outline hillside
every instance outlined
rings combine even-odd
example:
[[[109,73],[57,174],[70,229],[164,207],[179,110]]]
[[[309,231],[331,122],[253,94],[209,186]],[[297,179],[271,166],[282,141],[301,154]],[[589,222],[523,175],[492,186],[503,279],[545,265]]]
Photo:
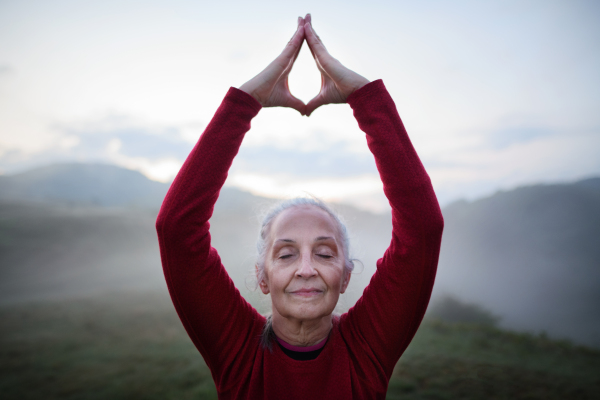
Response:
[[[0,199],[7,200],[19,200],[49,202],[72,203],[101,206],[138,206],[156,208],[160,205],[168,189],[168,185],[149,180],[141,173],[115,166],[103,164],[55,164],[8,176],[0,176]]]
[[[452,293],[465,300],[479,304],[502,316],[501,325],[512,329],[543,330],[557,337],[569,337],[588,344],[600,345],[600,177],[571,184],[530,186],[496,194],[470,203],[458,202],[450,205],[443,210],[446,224],[436,285],[436,293]]]
[[[457,202],[444,208],[445,228],[433,302],[446,301],[446,295],[481,306],[497,316],[501,327],[538,332],[544,331],[553,337],[563,337],[600,347],[600,177],[569,184],[529,186],[503,192],[472,202]],[[111,166],[71,164],[44,168],[0,179],[0,218],[0,303],[11,303],[50,298],[71,298],[89,294],[134,288],[150,288],[165,291],[154,225],[156,213],[168,185],[149,181],[138,173]],[[273,201],[231,188],[223,188],[210,223],[213,241],[237,287],[256,307],[265,307],[262,296],[252,290],[252,274],[259,213]],[[354,256],[363,262],[365,268],[358,267],[347,294],[342,297],[340,312],[355,303],[374,272],[376,260],[382,255],[390,240],[391,224],[389,215],[377,215],[347,206],[337,205],[348,223]],[[59,189],[68,183],[70,190]],[[7,185],[14,189],[4,192]]]
[[[0,386],[3,400],[76,399],[80,400],[121,399],[216,399],[215,389],[208,369],[180,323],[166,294],[137,292],[69,301],[31,304],[0,308]],[[600,352],[535,335],[508,332],[487,326],[468,324],[451,324],[428,320],[422,325],[413,341],[397,365],[390,383],[387,399],[474,399],[544,399],[596,399],[600,389]]]

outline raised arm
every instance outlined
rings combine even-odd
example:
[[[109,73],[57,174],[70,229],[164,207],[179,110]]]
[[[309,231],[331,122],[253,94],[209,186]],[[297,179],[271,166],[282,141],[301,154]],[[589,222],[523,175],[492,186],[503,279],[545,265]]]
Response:
[[[360,365],[370,365],[389,379],[397,361],[412,339],[424,315],[434,282],[443,228],[443,218],[429,178],[412,145],[394,104],[382,81],[378,80],[370,83],[366,79],[345,67],[329,54],[312,27],[311,18],[307,16],[305,25],[306,39],[322,75],[322,92],[307,104],[307,115],[322,104],[347,102],[352,107],[360,128],[366,133],[368,145],[373,154],[384,185],[384,191],[392,208],[392,223],[393,227],[391,244],[382,258],[377,262],[377,270],[361,298],[351,310],[343,316],[340,325],[342,333],[357,357],[364,358]]]
[[[167,286],[177,312],[187,332],[209,366],[218,385],[225,368],[233,363],[244,348],[232,332],[246,330],[253,325],[251,321],[260,317],[241,296],[228,275],[216,250],[212,248],[208,222],[229,168],[246,132],[250,129],[250,121],[257,114],[261,107],[254,99],[238,89],[231,88],[214,116],[180,170],[164,200],[156,223],[162,263]]]
[[[419,326],[427,307],[435,278],[443,228],[443,218],[429,178],[412,145],[394,104],[382,81],[377,80],[356,91],[348,100],[360,127],[366,134],[368,145],[374,156],[384,187],[384,191],[392,208],[392,240],[384,255],[377,263],[377,269],[363,295],[346,316],[346,325],[351,338],[360,342],[360,348],[367,349],[364,356],[369,357],[375,367],[382,370],[388,380],[397,361],[411,341]]]
[[[257,342],[265,320],[244,300],[226,272],[216,251],[211,245],[208,220],[211,216],[221,188],[226,179],[228,171],[254,116],[258,113],[262,106],[287,106],[304,111],[304,104],[299,105],[285,93],[287,78],[304,38],[303,27],[299,19],[299,28],[280,56],[261,73],[239,89],[230,88],[221,105],[183,165],[165,197],[156,224],[164,273],[169,291],[178,314],[190,337],[203,356],[212,373],[219,391],[227,390],[228,386],[234,384],[231,377],[244,376],[237,368],[252,364],[239,362],[243,359],[253,358],[257,347],[248,344],[252,341]]]

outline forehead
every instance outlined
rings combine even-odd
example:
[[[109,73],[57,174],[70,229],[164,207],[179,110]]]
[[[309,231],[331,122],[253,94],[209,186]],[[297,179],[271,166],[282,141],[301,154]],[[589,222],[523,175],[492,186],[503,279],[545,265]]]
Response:
[[[337,225],[333,217],[323,210],[318,207],[310,205],[303,205],[283,210],[273,221],[270,231],[270,235],[272,240],[280,239],[284,236],[291,239],[296,236],[304,235],[315,236],[332,236],[338,238],[339,234]]]

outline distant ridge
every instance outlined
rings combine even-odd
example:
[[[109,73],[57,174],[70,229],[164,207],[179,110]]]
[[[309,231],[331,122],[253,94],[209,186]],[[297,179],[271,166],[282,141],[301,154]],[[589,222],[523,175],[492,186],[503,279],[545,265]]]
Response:
[[[158,209],[162,203],[170,184],[163,183],[151,180],[139,172],[114,165],[104,164],[66,163],[41,167],[13,175],[0,176],[0,200],[53,203],[61,203],[107,207],[126,207],[131,206]],[[243,208],[260,198],[242,190],[226,187],[221,191],[230,195],[223,197],[217,205],[217,209],[230,208]]]
[[[472,202],[460,201],[451,204],[443,209],[446,227],[444,234],[435,291],[440,294],[452,293],[467,301],[479,304],[502,316],[502,325],[515,329],[544,330],[553,335],[575,338],[579,341],[600,346],[600,178],[590,178],[573,183],[532,185],[502,192]]]
[[[18,174],[7,176],[0,176],[0,199],[53,202],[73,202],[106,207],[117,206],[128,206],[159,207],[168,189],[168,185],[150,180],[139,172],[112,165],[96,164],[70,163],[72,164],[57,164],[38,168]]]

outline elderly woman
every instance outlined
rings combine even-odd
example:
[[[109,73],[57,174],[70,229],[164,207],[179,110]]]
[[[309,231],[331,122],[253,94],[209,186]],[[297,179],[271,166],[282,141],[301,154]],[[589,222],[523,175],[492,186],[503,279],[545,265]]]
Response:
[[[371,82],[345,67],[330,55],[311,26],[311,17],[299,18],[297,31],[281,54],[265,70],[238,89],[230,88],[218,110],[179,172],[164,201],[156,224],[165,276],[174,305],[186,330],[210,368],[220,399],[383,399],[395,365],[416,332],[427,306],[435,277],[443,226],[443,219],[429,178],[413,148],[391,98],[381,80]],[[376,162],[392,212],[393,231],[390,246],[377,264],[377,269],[363,295],[347,313],[337,317],[333,312],[339,297],[349,285],[352,267],[345,228],[328,207],[319,201],[305,200],[289,201],[277,207],[267,217],[260,232],[257,276],[262,293],[271,293],[272,316],[265,318],[243,299],[226,272],[215,249],[211,247],[208,221],[229,169],[254,116],[264,107],[291,107],[308,116],[318,107],[329,103],[349,103]],[[305,39],[323,77],[320,94],[305,105],[290,94],[286,79]]]

